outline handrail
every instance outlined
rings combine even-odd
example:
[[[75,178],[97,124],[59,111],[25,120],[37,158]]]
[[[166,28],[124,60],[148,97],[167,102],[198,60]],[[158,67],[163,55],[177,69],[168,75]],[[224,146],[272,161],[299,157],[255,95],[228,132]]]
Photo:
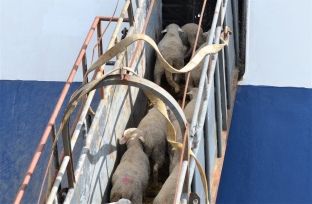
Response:
[[[37,165],[47,141],[49,135],[52,129],[52,126],[55,125],[55,121],[57,117],[64,102],[66,96],[69,90],[71,83],[72,83],[78,69],[86,52],[87,46],[89,45],[91,38],[96,30],[97,26],[100,21],[117,21],[119,18],[113,18],[106,16],[96,16],[87,35],[74,64],[68,77],[63,88],[55,107],[52,113],[39,143],[32,159],[16,195],[14,199],[14,203],[20,203],[25,193],[25,191],[29,183]],[[129,22],[129,18],[124,18],[124,22]]]

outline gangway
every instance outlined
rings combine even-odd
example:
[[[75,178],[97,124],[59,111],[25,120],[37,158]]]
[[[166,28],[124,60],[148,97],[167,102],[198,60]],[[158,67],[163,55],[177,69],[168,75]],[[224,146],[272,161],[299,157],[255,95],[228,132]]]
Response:
[[[110,178],[120,159],[123,149],[116,141],[127,127],[136,127],[145,114],[147,109],[148,99],[143,91],[147,91],[160,99],[173,110],[179,121],[182,132],[187,132],[184,137],[182,160],[179,173],[179,181],[177,185],[175,203],[206,203],[206,197],[201,175],[194,159],[190,154],[191,149],[196,156],[205,172],[208,189],[208,202],[215,203],[220,179],[235,96],[239,72],[238,63],[239,50],[238,45],[237,1],[218,0],[213,3],[202,1],[183,1],[183,5],[176,1],[135,0],[135,4],[130,0],[126,0],[119,18],[98,16],[94,21],[69,76],[22,183],[15,198],[15,203],[21,202],[33,173],[50,135],[52,139],[53,154],[47,159],[50,166],[43,176],[43,182],[38,201],[45,203],[109,203]],[[233,34],[225,47],[217,52],[206,55],[204,66],[199,86],[199,92],[192,122],[189,127],[185,126],[186,122],[182,109],[174,98],[166,91],[152,82],[152,76],[155,60],[155,49],[145,40],[138,40],[128,45],[112,56],[112,51],[125,40],[137,34],[145,34],[157,43],[161,38],[161,30],[170,22],[182,25],[191,19],[176,17],[172,15],[164,14],[165,10],[173,12],[191,8],[192,21],[206,24],[201,27],[210,27],[210,34],[207,39],[208,45],[217,45],[225,43],[221,36],[229,35],[229,28]],[[63,119],[58,131],[55,122],[57,117],[64,102],[71,84],[80,66],[84,77],[91,69],[96,68],[92,78],[85,77],[82,86],[72,95],[68,106],[63,115]],[[96,29],[97,33],[98,47],[98,60],[88,69],[87,56],[87,47]],[[106,52],[103,51],[102,38],[102,21],[116,22],[116,27],[112,35]],[[96,90],[100,91],[100,96],[94,116],[89,106],[96,101],[95,94]],[[77,106],[73,123],[65,119],[74,117],[68,113]],[[120,39],[121,27],[126,22],[129,26],[123,29],[123,35]],[[114,65],[113,71],[108,71],[106,67],[108,63]],[[58,156],[58,149],[63,146],[63,152]],[[60,132],[62,143],[58,138]],[[52,151],[47,147],[44,151]],[[115,56],[115,61],[109,61]],[[105,62],[95,66],[100,61]],[[73,154],[74,150],[80,154]],[[81,102],[77,100],[80,96]],[[207,13],[209,9],[213,11]]]

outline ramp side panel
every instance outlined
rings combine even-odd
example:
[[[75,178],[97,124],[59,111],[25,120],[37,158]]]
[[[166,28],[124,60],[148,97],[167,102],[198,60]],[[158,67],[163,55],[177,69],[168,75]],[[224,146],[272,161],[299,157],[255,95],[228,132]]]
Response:
[[[117,155],[117,148],[119,154],[126,147],[120,147],[117,143],[123,132],[126,127],[135,127],[145,114],[146,110],[141,107],[146,107],[147,100],[144,94],[136,88],[133,87],[129,88],[125,86],[110,86],[105,88],[105,99],[99,103],[95,117],[93,121],[88,135],[90,143],[85,145],[80,155],[79,161],[75,171],[76,178],[77,182],[74,189],[70,189],[66,197],[65,203],[99,203],[108,202],[111,184],[110,181],[112,173],[120,159],[121,155]],[[149,79],[153,74],[153,65],[155,58],[154,52],[149,45],[145,45],[145,43],[141,42],[132,67],[135,70],[142,76],[148,76]],[[146,33],[157,42],[160,38],[161,24],[161,1],[155,1],[152,13],[147,26]],[[129,29],[129,34],[136,33],[140,33],[144,25],[150,2],[151,1],[140,1],[140,7],[136,10],[134,27]],[[128,65],[134,53],[136,46],[138,42],[128,48],[127,53],[127,61],[125,60],[124,65]]]

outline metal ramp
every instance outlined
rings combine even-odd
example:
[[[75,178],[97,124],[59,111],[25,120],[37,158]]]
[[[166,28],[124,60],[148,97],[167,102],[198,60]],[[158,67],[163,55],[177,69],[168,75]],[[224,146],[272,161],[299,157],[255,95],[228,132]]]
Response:
[[[136,127],[141,119],[145,115],[148,101],[141,89],[130,86],[120,86],[122,79],[118,80],[117,76],[112,76],[113,80],[104,86],[99,86],[100,98],[97,106],[95,115],[91,116],[88,111],[96,91],[89,92],[86,100],[80,104],[76,116],[70,124],[66,123],[62,133],[62,143],[56,142],[63,147],[64,151],[59,157],[56,146],[50,160],[53,160],[49,178],[44,183],[43,187],[45,193],[39,195],[39,202],[56,203],[104,203],[109,202],[110,178],[124,150],[116,141],[127,127]],[[232,36],[229,45],[218,53],[206,56],[204,74],[208,69],[208,78],[203,74],[199,88],[201,93],[197,99],[204,98],[203,106],[205,111],[199,112],[200,104],[196,105],[193,121],[191,125],[188,139],[184,145],[190,146],[204,168],[207,178],[209,193],[209,202],[215,203],[224,157],[228,132],[230,125],[239,69],[236,66],[238,54],[238,43]],[[57,115],[78,68],[81,67],[84,75],[88,69],[86,49],[96,29],[99,42],[97,53],[99,58],[104,52],[101,39],[102,27],[102,21],[116,21],[116,26],[107,49],[112,47],[124,37],[139,33],[144,33],[158,42],[161,38],[160,32],[167,21],[176,22],[181,25],[181,21],[174,19],[173,15],[162,16],[165,9],[181,7],[177,1],[136,0],[134,5],[133,1],[127,0],[124,6],[119,18],[105,17],[96,17],[93,23],[72,70],[33,159],[15,199],[15,203],[20,203],[40,156],[37,152],[42,152],[50,134],[53,142],[55,138],[55,119]],[[125,66],[130,67],[140,76],[151,81],[155,58],[154,50],[145,41],[136,41],[116,57],[115,61],[110,63],[116,68]],[[200,175],[193,159],[185,155],[180,174],[180,180],[176,197],[184,203],[195,203],[196,199],[201,203],[205,203],[205,194],[203,189]],[[208,44],[219,44],[222,30],[227,26],[231,28],[235,36],[239,34],[237,28],[235,29],[235,7],[230,0],[217,0],[214,5],[206,5],[213,9],[210,16],[206,13],[203,22],[211,21],[211,30],[215,35],[210,35],[207,40]],[[192,2],[195,6],[191,8],[192,16],[202,7],[197,1],[182,1],[187,5]],[[103,65],[99,68],[89,80],[96,79],[103,75],[103,70],[107,68]],[[171,105],[175,104],[170,97],[164,97],[167,93],[157,92],[158,96]],[[73,155],[74,146],[80,141],[82,148],[78,150],[79,155]],[[123,22],[129,23],[128,28],[124,30],[124,35],[120,38],[121,26]],[[117,72],[118,76],[125,74]],[[138,85],[139,88],[147,88]],[[177,109],[176,113],[181,114]],[[190,18],[186,18],[189,23]]]

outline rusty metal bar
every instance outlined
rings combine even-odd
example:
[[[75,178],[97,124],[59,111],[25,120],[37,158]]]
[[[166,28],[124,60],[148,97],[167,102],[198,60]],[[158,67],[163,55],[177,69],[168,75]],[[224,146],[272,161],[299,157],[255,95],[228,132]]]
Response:
[[[62,180],[62,178],[65,172],[67,166],[70,161],[70,156],[65,156],[62,163],[56,179],[53,186],[50,194],[48,198],[46,203],[48,204],[52,204],[56,195],[58,188]]]
[[[70,86],[75,76],[80,63],[93,34],[96,27],[99,21],[99,17],[96,17],[92,25],[84,42],[76,60],[71,71],[62,91],[55,107],[43,134],[29,166],[23,180],[21,185],[15,197],[14,202],[15,203],[20,203],[34,171],[41,155],[42,151],[45,146],[48,137],[51,131],[53,123],[54,124],[55,124],[55,120],[59,112],[67,94]]]
[[[102,21],[110,21],[117,22],[119,19],[119,17],[112,17],[114,18],[107,16],[98,16],[99,20]],[[129,22],[129,18],[123,18],[123,22]]]
[[[58,152],[58,147],[57,142],[53,150],[53,155],[54,169],[58,171],[59,171],[60,167]],[[54,143],[56,136],[55,126],[54,124],[51,132],[52,144]],[[50,186],[48,189],[49,189],[52,187]],[[52,186],[52,183],[51,184]],[[61,189],[61,186],[60,187]]]
[[[63,129],[62,132],[63,146],[65,155],[70,157],[69,165],[67,165],[67,176],[69,188],[73,188],[74,186],[75,180],[73,164],[72,153],[71,145],[70,141],[69,132],[69,119],[65,124]]]
[[[102,35],[102,29],[101,22],[100,20],[97,26],[97,41],[99,41],[98,46],[98,57],[99,57],[103,54],[103,50]],[[101,100],[102,99],[104,99],[104,89],[102,86],[99,91],[100,91]],[[98,71],[99,75],[102,75],[104,70],[105,69],[101,67]]]
[[[48,185],[42,200],[41,202],[42,204],[46,203],[47,197],[48,196],[47,191],[48,193],[51,189],[56,178],[58,172],[60,168],[60,162],[58,154],[58,146],[56,142],[54,149],[52,150],[53,152],[53,157],[54,169],[52,174],[50,176],[50,170],[52,169],[49,169]],[[52,144],[54,143],[56,136],[55,124],[54,126],[53,124],[51,132]],[[61,188],[61,185],[60,183],[58,190],[58,192]],[[60,153],[63,154],[63,153],[64,152]],[[63,157],[62,158],[63,160]]]

